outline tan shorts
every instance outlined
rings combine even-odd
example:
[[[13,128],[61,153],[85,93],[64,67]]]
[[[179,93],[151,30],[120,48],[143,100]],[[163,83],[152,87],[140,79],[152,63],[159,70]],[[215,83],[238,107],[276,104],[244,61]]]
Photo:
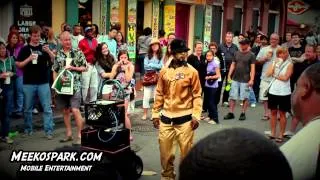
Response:
[[[259,99],[261,101],[267,101],[268,99],[268,97],[264,97],[264,93],[267,89],[268,88],[270,83],[269,81],[261,80],[260,84]]]

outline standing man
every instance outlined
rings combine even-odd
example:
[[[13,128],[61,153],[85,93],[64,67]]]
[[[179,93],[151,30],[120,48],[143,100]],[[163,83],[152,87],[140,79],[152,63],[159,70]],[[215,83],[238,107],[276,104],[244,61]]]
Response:
[[[115,38],[117,34],[118,30],[116,26],[111,26],[109,31],[108,35],[100,35],[98,39],[98,42],[99,44],[104,42],[105,43],[108,45],[108,48],[111,54],[115,57],[117,57],[117,43],[115,39]]]
[[[58,73],[64,69],[68,70],[73,74],[74,78],[73,95],[59,95],[61,99],[64,104],[63,117],[64,115],[64,121],[66,128],[66,135],[65,139],[64,139],[59,142],[65,142],[73,140],[72,133],[70,112],[70,108],[75,119],[77,127],[77,137],[74,144],[81,145],[81,132],[83,125],[83,120],[80,112],[81,98],[81,73],[86,70],[86,60],[84,55],[81,50],[76,49],[72,49],[71,36],[69,32],[65,31],[60,35],[60,39],[62,47],[57,53],[57,55],[54,61],[53,67],[54,75],[54,79],[56,78]],[[67,62],[71,62],[68,65]]]
[[[87,64],[87,71],[82,73],[82,95],[83,101],[85,104],[96,101],[97,100],[98,86],[98,74],[96,69],[94,65],[95,63],[95,54],[96,48],[98,44],[97,40],[93,37],[92,28],[93,27],[89,26],[85,28],[85,38],[79,42],[79,48],[84,54],[86,58]],[[88,92],[89,90],[89,94],[88,96]]]
[[[320,98],[320,63],[316,63],[307,68],[302,74],[299,78],[297,84],[296,88],[292,95],[292,108],[297,118],[302,122],[305,127],[302,129],[294,136],[290,140],[280,147],[281,150],[287,159],[291,167],[293,174],[294,180],[311,179],[319,179],[320,177],[319,171],[320,165],[320,146],[320,110],[319,106]],[[317,171],[317,165],[318,167],[318,174]]]
[[[219,45],[217,55],[221,61],[220,66],[221,64],[221,78],[222,78],[218,89],[216,94],[220,97],[221,95],[221,93],[223,82],[226,78],[226,83],[227,81],[227,80],[226,76],[228,75],[230,66],[231,66],[233,58],[238,49],[236,45],[232,43],[233,35],[233,33],[231,32],[227,32],[225,38],[225,43]],[[226,105],[227,106],[229,105],[228,100],[229,102],[229,91],[224,90],[223,97],[222,105]]]
[[[79,42],[85,37],[81,35],[81,26],[79,25],[74,25],[73,28],[73,33],[71,37],[72,47],[74,49],[78,49]]]
[[[280,48],[279,43],[279,35],[275,33],[273,33],[270,37],[270,45],[262,48],[261,49],[256,59],[257,59],[256,64],[258,65],[262,65],[261,81],[260,82],[259,100],[263,102],[264,110],[264,114],[262,118],[262,120],[266,120],[270,119],[270,113],[268,107],[268,98],[264,96],[264,93],[269,86],[270,83],[272,79],[272,77],[267,77],[266,74],[267,71],[272,62],[276,60],[277,56],[276,55],[277,49]]]
[[[305,56],[304,54],[305,60],[301,63],[295,63],[293,69],[293,74],[291,77],[291,82],[290,82],[293,88],[295,89],[295,86],[299,78],[304,71],[305,70],[310,66],[316,63],[318,63],[316,53],[316,47],[311,45],[306,45],[305,50]],[[293,117],[291,124],[291,128],[290,131],[285,133],[285,136],[289,136],[289,137],[293,136],[296,130],[299,120],[296,118],[298,117]]]
[[[187,53],[189,49],[183,40],[176,39],[171,42],[171,50],[173,58],[168,68],[163,68],[160,72],[159,78],[156,90],[156,97],[152,112],[153,123],[155,128],[159,129],[159,136],[160,154],[162,169],[161,180],[175,180],[174,161],[175,156],[173,151],[174,147],[173,143],[176,139],[180,147],[180,155],[182,160],[185,157],[191,148],[193,143],[194,131],[198,127],[202,109],[201,90],[201,86],[197,70],[196,70],[186,62]],[[159,115],[161,111],[162,116]]]
[[[239,42],[240,46],[240,51],[236,52],[232,63],[230,69],[228,76],[228,81],[232,81],[230,93],[230,106],[229,113],[223,118],[226,120],[235,119],[234,112],[235,104],[236,100],[243,101],[242,112],[239,118],[240,121],[246,120],[246,116],[245,113],[247,109],[248,105],[248,100],[250,92],[249,88],[253,86],[255,73],[255,64],[256,58],[254,54],[250,50],[250,45],[251,41],[246,38]]]
[[[53,138],[53,121],[51,105],[51,92],[49,84],[49,79],[47,75],[49,71],[49,67],[48,64],[52,62],[56,55],[49,49],[49,45],[40,45],[40,36],[42,29],[36,25],[31,27],[29,31],[30,35],[30,43],[22,48],[18,56],[16,64],[18,67],[23,69],[24,74],[23,79],[24,102],[24,116],[25,128],[24,132],[26,136],[30,136],[33,132],[32,119],[32,111],[34,103],[34,98],[35,96],[39,97],[40,102],[44,112],[43,111],[44,128],[46,136],[49,140]]]
[[[291,47],[292,47],[293,44],[292,39],[292,33],[291,32],[287,32],[286,35],[285,39],[285,43],[284,43],[280,46],[285,47],[288,49]]]

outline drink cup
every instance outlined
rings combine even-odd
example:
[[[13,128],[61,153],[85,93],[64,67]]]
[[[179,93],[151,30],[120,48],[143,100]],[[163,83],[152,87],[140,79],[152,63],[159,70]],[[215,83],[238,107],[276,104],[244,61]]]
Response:
[[[32,54],[34,57],[33,61],[32,59],[32,64],[37,64],[38,60],[38,54],[32,53]]]
[[[4,82],[4,84],[8,84],[6,85],[10,84],[10,82],[11,78],[9,77],[7,77]]]

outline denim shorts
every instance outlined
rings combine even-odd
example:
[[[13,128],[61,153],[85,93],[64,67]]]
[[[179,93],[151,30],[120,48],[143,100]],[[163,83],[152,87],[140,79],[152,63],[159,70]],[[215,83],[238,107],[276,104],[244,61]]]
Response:
[[[63,102],[64,108],[74,108],[79,109],[81,104],[81,93],[82,92],[78,91],[74,93],[74,95],[70,96],[72,95],[60,95],[58,96],[61,100]]]
[[[250,94],[250,90],[248,84],[249,83],[243,83],[235,81],[232,81],[231,86],[231,88],[229,96],[230,96],[229,99],[234,100],[240,100],[242,101],[248,99]]]

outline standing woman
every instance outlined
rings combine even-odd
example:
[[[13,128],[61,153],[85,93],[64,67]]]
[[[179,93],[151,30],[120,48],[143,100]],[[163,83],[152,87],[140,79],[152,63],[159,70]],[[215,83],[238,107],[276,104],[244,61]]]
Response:
[[[48,31],[48,38],[47,42],[49,46],[49,48],[55,55],[57,52],[57,47],[58,43],[56,39],[52,28],[49,28]],[[52,88],[51,90],[51,107],[54,108],[56,107],[56,93]],[[49,79],[50,87],[51,87],[54,81],[53,78],[52,64],[53,65],[51,62],[47,65],[49,65]]]
[[[13,144],[13,140],[8,136],[10,127],[10,122],[9,118],[11,114],[11,111],[13,107],[13,96],[14,90],[13,77],[14,77],[16,73],[16,69],[15,62],[13,57],[8,57],[7,50],[5,44],[2,42],[0,42],[0,90],[1,88],[0,97],[0,109],[1,131],[1,140],[9,144]]]
[[[209,50],[206,54],[207,65],[206,70],[205,82],[204,97],[204,106],[207,107],[209,113],[209,117],[205,118],[204,120],[208,122],[210,124],[219,124],[218,113],[217,104],[215,99],[216,97],[217,90],[219,86],[219,79],[221,78],[220,67],[220,62],[213,51]]]
[[[117,43],[117,53],[118,55],[119,51],[126,51],[128,50],[127,45],[125,42],[125,39],[121,31],[118,31],[116,36],[115,39]]]
[[[162,60],[162,50],[160,45],[160,41],[158,39],[154,38],[150,43],[148,50],[148,52],[144,60],[144,68],[146,72],[151,73],[158,73],[161,69],[163,65]],[[151,84],[153,85],[145,86],[144,87],[143,100],[143,104],[144,114],[142,118],[142,120],[146,120],[148,111],[150,108],[150,99],[155,96],[155,90],[156,84]]]
[[[23,70],[19,68],[17,68],[16,71],[16,77],[14,82],[12,82],[14,86],[14,93],[15,91],[13,103],[14,109],[12,109],[13,113],[14,116],[18,118],[23,116],[23,103],[24,99],[23,88]],[[15,32],[10,32],[8,36],[8,42],[7,46],[8,56],[13,56],[16,60],[21,49],[24,45],[19,43],[19,34]]]
[[[116,62],[114,58],[111,54],[106,43],[102,43],[97,46],[95,55],[96,63],[96,67],[98,74],[99,83],[98,88],[98,92],[100,92],[103,80],[105,79],[109,80],[112,76],[113,78],[111,71],[112,73],[112,68],[115,63]]]
[[[129,60],[129,56],[127,51],[120,51],[118,55],[118,62],[113,66],[112,71],[112,75],[109,79],[114,79],[119,81],[124,88],[125,92],[125,127],[130,130],[130,140],[134,140],[131,134],[131,123],[128,114],[128,106],[130,99],[130,95],[132,91],[132,87],[131,84],[134,73],[134,66]]]
[[[266,74],[268,76],[273,76],[274,79],[270,82],[270,86],[268,94],[268,107],[271,111],[271,119],[270,123],[271,127],[271,136],[269,136],[270,139],[277,139],[275,140],[280,143],[284,141],[283,140],[284,135],[287,121],[286,116],[286,112],[290,112],[291,108],[291,93],[290,78],[293,72],[293,65],[288,58],[289,54],[287,48],[282,47],[277,50],[276,55],[277,53],[277,58],[270,66]],[[278,111],[280,115],[280,135],[276,138],[276,133],[277,119]]]

